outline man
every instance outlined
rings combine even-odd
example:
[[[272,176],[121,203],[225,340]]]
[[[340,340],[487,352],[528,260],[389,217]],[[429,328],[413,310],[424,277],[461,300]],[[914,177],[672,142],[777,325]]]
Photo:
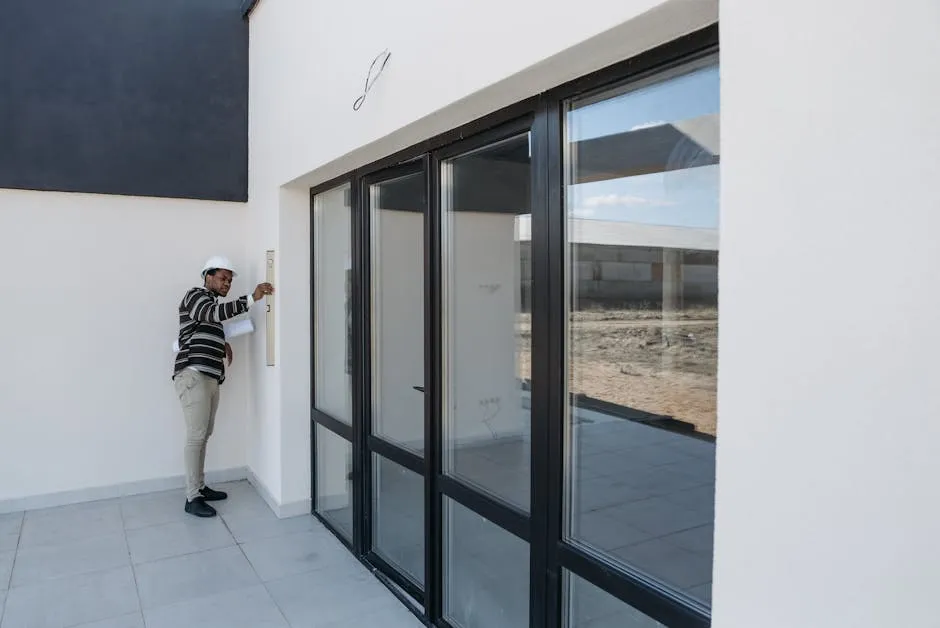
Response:
[[[173,377],[176,390],[182,406],[187,431],[184,457],[186,472],[186,494],[185,512],[198,517],[214,517],[217,511],[206,502],[226,499],[228,495],[205,486],[204,468],[207,442],[213,431],[216,413],[219,403],[219,387],[225,380],[225,360],[230,366],[233,356],[231,346],[226,342],[222,322],[248,312],[254,303],[273,293],[273,286],[268,283],[258,284],[253,293],[222,304],[217,300],[228,295],[235,273],[232,265],[225,257],[213,257],[207,261],[202,271],[204,287],[195,287],[187,291],[179,306],[179,351],[176,358]]]

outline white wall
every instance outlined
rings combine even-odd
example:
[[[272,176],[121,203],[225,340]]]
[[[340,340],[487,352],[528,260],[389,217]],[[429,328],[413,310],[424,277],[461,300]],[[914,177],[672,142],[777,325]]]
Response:
[[[24,191],[0,190],[0,289],[4,302],[0,325],[0,509],[17,506],[13,500],[32,498],[31,504],[70,501],[89,494],[49,495],[183,475],[184,422],[171,380],[173,364],[172,343],[178,331],[178,302],[188,288],[200,283],[201,264],[212,254],[225,254],[241,266],[247,209],[243,204]],[[224,385],[216,432],[209,445],[207,467],[211,470],[239,468],[246,464],[245,451],[247,342],[234,340],[236,360]],[[250,277],[237,278],[232,292],[244,293]]]
[[[372,297],[373,327],[373,431],[411,449],[423,450],[424,432],[424,395],[413,386],[425,386],[424,359],[424,287],[423,214],[415,211],[400,211],[383,210],[373,212],[372,265],[373,292]]]
[[[276,502],[301,511],[309,497],[310,364],[309,285],[309,187],[541,91],[626,58],[716,21],[718,0],[589,0],[576,6],[561,3],[550,12],[539,0],[456,2],[443,6],[430,0],[400,3],[371,0],[364,3],[313,3],[302,0],[261,1],[251,16],[250,79],[249,234],[246,255],[256,270],[262,267],[265,248],[278,250],[277,366],[264,368],[262,339],[254,338],[251,350],[262,353],[252,363],[248,462]],[[360,111],[352,111],[373,58],[387,47],[392,53],[391,60]]]
[[[443,311],[445,330],[445,361],[449,357],[450,381],[445,380],[446,407],[444,437],[449,444],[476,444],[498,438],[509,438],[530,434],[529,412],[522,407],[522,393],[518,376],[516,331],[520,297],[520,252],[515,237],[516,216],[511,214],[458,211],[449,214],[452,226],[445,238],[451,263],[445,267],[444,276],[446,300]]]
[[[937,256],[940,227],[937,180],[940,169],[940,37],[940,4],[933,0],[903,0],[893,3],[721,0],[722,150],[718,467],[714,628],[873,628],[938,625],[935,594],[940,587],[940,508],[938,500],[940,424]]]

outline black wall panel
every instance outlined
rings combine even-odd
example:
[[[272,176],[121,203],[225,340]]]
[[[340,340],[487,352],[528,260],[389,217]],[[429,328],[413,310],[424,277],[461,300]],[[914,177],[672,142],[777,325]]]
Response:
[[[248,24],[242,17],[242,0],[0,0],[0,187],[29,189],[238,201],[247,200]]]

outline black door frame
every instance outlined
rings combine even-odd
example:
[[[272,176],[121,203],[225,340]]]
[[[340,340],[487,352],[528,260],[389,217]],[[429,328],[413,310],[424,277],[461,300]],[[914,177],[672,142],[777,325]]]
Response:
[[[564,571],[569,571],[665,625],[680,628],[704,628],[710,625],[710,609],[687,599],[633,569],[609,561],[565,540],[562,527],[564,483],[565,349],[565,241],[563,114],[565,100],[609,85],[639,80],[718,52],[717,23],[601,71],[570,82],[377,161],[311,189],[311,212],[316,194],[350,184],[352,255],[353,357],[353,426],[313,409],[311,429],[311,487],[314,514],[349,547],[356,557],[424,605],[422,610],[391,588],[425,624],[453,628],[443,617],[443,496],[449,497],[530,544],[530,627],[562,627]],[[442,471],[442,309],[440,165],[442,160],[531,129],[532,231],[532,371],[531,410],[532,432],[531,497],[529,514],[490,496]],[[371,306],[369,185],[419,171],[425,172],[426,197],[424,225],[425,365],[425,445],[423,458],[371,434]],[[423,475],[425,482],[425,586],[423,592],[393,566],[371,551],[371,452]],[[347,542],[335,527],[316,511],[316,423],[353,444],[353,541]],[[311,390],[315,401],[315,346],[311,355]],[[316,259],[311,239],[311,271]]]
[[[424,225],[428,220],[427,174],[426,157],[406,163],[388,167],[359,178],[360,211],[356,212],[359,218],[357,233],[361,243],[357,260],[360,265],[361,290],[359,315],[361,319],[359,365],[361,409],[360,420],[361,481],[357,483],[361,492],[362,524],[360,550],[368,562],[376,566],[384,575],[421,604],[425,603],[425,589],[420,587],[398,568],[381,557],[373,548],[374,497],[372,453],[376,454],[420,476],[427,484],[427,452],[433,448],[426,440],[424,446],[425,456],[421,456],[373,433],[372,417],[374,400],[372,395],[373,355],[372,258],[373,241],[371,189],[375,185],[402,177],[419,174],[424,176],[423,188],[425,195],[421,212]],[[427,430],[427,369],[425,365],[424,378],[424,435]],[[430,343],[425,310],[424,347]],[[427,280],[422,276],[422,292],[427,293]],[[427,230],[424,226],[423,239],[427,238]],[[424,265],[426,274],[428,265],[425,256]]]

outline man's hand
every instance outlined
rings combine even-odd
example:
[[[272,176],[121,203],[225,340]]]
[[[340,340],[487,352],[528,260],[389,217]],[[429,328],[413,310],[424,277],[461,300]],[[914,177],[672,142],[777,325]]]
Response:
[[[254,301],[259,301],[264,298],[264,296],[273,294],[274,290],[273,285],[265,282],[257,285],[253,293],[253,297]]]
[[[233,359],[233,352],[232,348],[230,344],[226,342],[225,345],[225,353],[227,360],[228,366],[231,366]]]

